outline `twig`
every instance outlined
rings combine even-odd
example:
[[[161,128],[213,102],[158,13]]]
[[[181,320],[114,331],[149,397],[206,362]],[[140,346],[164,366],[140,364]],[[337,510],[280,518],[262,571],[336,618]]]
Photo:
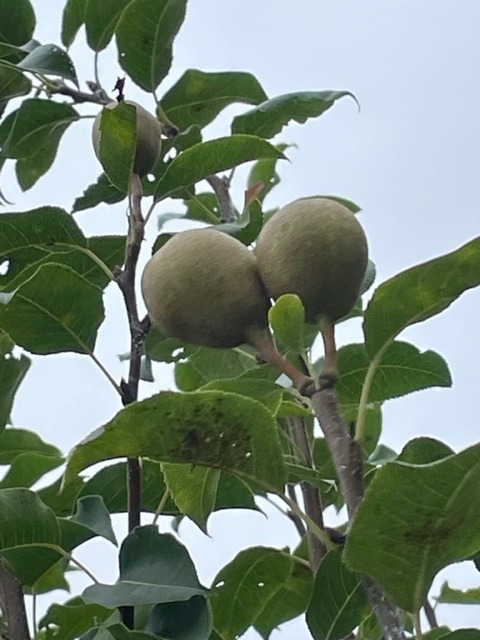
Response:
[[[288,421],[290,436],[296,448],[301,454],[303,459],[302,463],[309,467],[314,468],[313,458],[310,443],[307,436],[304,420],[299,417],[292,417]],[[303,480],[300,484],[303,497],[305,512],[320,529],[324,530],[324,525],[321,498],[318,488]],[[311,567],[313,572],[317,570],[322,558],[326,552],[326,548],[318,538],[307,527],[307,537]]]
[[[301,519],[297,514],[292,511],[288,512],[288,516],[293,523],[300,537],[303,538],[306,532],[306,529]],[[287,484],[287,490],[288,494],[291,500],[297,504],[298,504],[298,500],[295,489],[295,485]]]
[[[210,185],[214,191],[218,199],[220,208],[220,216],[221,222],[225,223],[234,222],[236,219],[236,211],[229,192],[230,182],[227,177],[221,178],[215,175],[211,175],[206,178],[206,180]]]
[[[358,507],[364,495],[363,470],[363,461],[361,445],[356,439],[351,436],[341,414],[336,394],[332,388],[324,388],[314,393],[311,398],[313,408],[326,440],[339,479],[340,487],[346,503],[349,516],[349,525],[353,523]],[[382,627],[385,640],[405,640],[404,627],[397,608],[386,596],[376,582],[370,578],[365,576],[362,581],[373,609]]]
[[[426,617],[431,628],[431,629],[438,628],[438,622],[436,616],[435,611],[430,602],[427,598],[424,604],[424,609]]]
[[[109,104],[112,100],[102,89],[89,93],[74,89],[63,83],[49,81],[47,87],[48,92],[51,94],[58,94],[67,96],[73,99],[74,104],[88,102],[103,105]]]
[[[30,640],[30,635],[28,625],[22,586],[19,580],[8,570],[3,561],[0,558],[0,606],[2,610],[4,618],[8,626],[8,636],[15,640]]]

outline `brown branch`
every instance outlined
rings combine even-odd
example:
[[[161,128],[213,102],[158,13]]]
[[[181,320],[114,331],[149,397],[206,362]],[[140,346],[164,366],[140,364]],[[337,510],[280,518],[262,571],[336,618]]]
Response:
[[[59,82],[49,82],[48,87],[48,93],[64,95],[71,98],[75,104],[88,102],[103,105],[109,104],[113,100],[100,87],[89,93],[74,89],[63,83]],[[90,83],[91,86],[95,86],[94,83]]]
[[[346,502],[350,525],[352,524],[359,506],[364,494],[363,469],[363,459],[361,445],[349,432],[341,414],[336,393],[333,388],[325,388],[316,392],[310,397],[314,411],[322,430],[336,470],[341,490]],[[369,577],[365,576],[362,581],[373,609],[382,627],[385,640],[405,640],[404,627],[397,608],[386,596],[377,583]]]
[[[30,640],[30,636],[26,613],[22,586],[19,580],[8,570],[3,561],[0,558],[0,607],[7,623],[8,635],[7,637],[12,640]]]
[[[229,192],[230,182],[227,178],[221,178],[215,175],[211,175],[206,178],[206,180],[210,185],[214,191],[218,199],[220,208],[220,216],[221,222],[225,223],[234,222],[236,219],[236,211]]]
[[[309,467],[314,468],[313,455],[312,457],[311,446],[306,432],[304,420],[299,417],[294,417],[288,420],[290,435],[297,451],[302,455],[302,463]],[[305,512],[309,517],[320,529],[324,530],[323,512],[320,493],[318,488],[303,480],[300,484],[303,498]],[[326,552],[325,546],[317,536],[307,528],[307,533],[306,531],[309,553],[310,564],[313,572],[316,572],[320,563]]]
[[[438,628],[438,622],[436,616],[435,611],[430,602],[427,598],[424,604],[424,609],[426,617],[431,628],[431,629]]]

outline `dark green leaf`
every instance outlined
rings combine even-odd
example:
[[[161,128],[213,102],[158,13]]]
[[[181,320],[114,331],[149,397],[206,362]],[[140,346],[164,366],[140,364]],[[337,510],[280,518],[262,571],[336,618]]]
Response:
[[[103,0],[100,2],[93,0],[87,3],[84,16],[87,39],[87,43],[92,50],[98,52],[104,49],[109,43],[114,33],[118,21],[124,9],[128,4],[130,0]]]
[[[136,142],[136,107],[123,101],[113,108],[104,108],[101,115],[99,146],[99,159],[111,183],[120,191],[127,193],[129,189],[130,179],[135,154]]]
[[[397,458],[398,461],[416,465],[432,463],[447,457],[455,453],[449,446],[442,442],[430,437],[418,437],[408,442],[403,449]]]
[[[56,519],[53,513],[38,497],[34,492],[23,488],[0,489],[0,547],[2,551],[19,546],[46,543],[55,545],[60,544],[61,538],[60,530]]]
[[[172,60],[172,47],[173,41],[185,18],[186,0],[132,0],[122,14],[116,26],[116,37],[120,64],[122,68],[138,86],[148,92],[154,92],[157,87],[169,71]]]
[[[167,139],[162,142],[162,156],[166,156],[171,149],[175,149],[177,151],[182,151],[198,143],[202,142],[202,135],[200,127],[197,125],[190,125],[188,128],[174,136]]]
[[[102,173],[99,177],[96,183],[92,184],[84,191],[82,196],[78,197],[73,204],[72,213],[73,213],[95,207],[101,203],[112,204],[122,201],[126,198],[126,193],[118,189],[112,184],[105,173]]]
[[[210,224],[220,224],[219,205],[217,196],[213,193],[206,192],[197,194],[190,199],[184,201],[184,203],[187,208],[185,215],[186,218],[203,222]]]
[[[79,493],[84,485],[84,479],[78,476],[62,491],[61,488],[61,477],[51,484],[38,490],[37,493],[38,497],[54,512],[56,516],[67,517],[71,515],[74,510]]]
[[[80,492],[79,497],[94,495],[101,496],[109,513],[119,513],[128,511],[128,499],[126,482],[127,472],[127,462],[120,462],[100,469],[95,475],[84,484]],[[155,512],[166,490],[164,479],[160,463],[145,459],[142,463],[142,511]],[[170,498],[162,511],[163,514],[178,515],[178,510]],[[70,483],[65,487],[65,491],[69,491]]]
[[[94,348],[98,329],[104,318],[104,312],[101,289],[93,285],[69,268],[60,265],[46,264],[38,269],[34,276],[25,282],[15,293],[13,297],[7,305],[0,305],[0,325],[14,340],[19,345],[33,353],[40,354],[56,353],[64,351],[91,354]]]
[[[428,465],[415,465],[393,462],[378,469],[368,489],[347,539],[345,558],[351,568],[369,575],[378,581],[397,605],[408,611],[417,611],[422,607],[435,575],[447,565],[470,557],[480,549],[480,530],[477,525],[480,519],[480,447],[478,445]]]
[[[28,42],[32,37],[36,23],[34,11],[30,0],[0,0],[0,41],[20,46]]]
[[[438,597],[436,597],[437,602],[442,603],[454,604],[475,605],[480,605],[480,588],[472,588],[464,591],[451,588],[447,582],[443,582],[440,593]]]
[[[369,402],[380,402],[434,386],[445,387],[451,386],[451,379],[447,363],[440,355],[432,351],[421,352],[414,346],[408,343],[397,341],[390,344],[384,353],[375,371],[368,398]],[[336,388],[342,403],[346,405],[359,403],[365,379],[370,367],[370,363],[364,344],[351,344],[339,349],[338,353],[340,377]]]
[[[102,537],[109,541],[116,546],[117,542],[112,527],[110,515],[106,508],[104,501],[99,495],[93,496],[85,496],[79,499],[77,503],[77,509],[71,520],[88,528],[97,535]]]
[[[161,604],[157,604],[153,609],[147,623],[145,630],[154,634],[158,637],[164,637],[170,640],[209,640],[212,627],[210,611],[207,600],[202,596],[197,595],[184,602],[174,602]]]
[[[284,472],[280,444],[273,416],[263,405],[255,400],[237,394],[218,391],[204,391],[193,393],[183,393],[165,392],[128,406],[117,414],[109,423],[97,431],[74,449],[68,461],[65,479],[66,483],[83,469],[97,462],[118,457],[134,457],[147,456],[165,462],[197,464],[228,471],[247,479],[267,483],[272,489],[283,488]]]
[[[293,120],[298,123],[303,124],[308,118],[320,116],[334,105],[335,101],[345,96],[350,96],[355,100],[353,94],[347,91],[322,91],[318,92],[302,92],[286,94],[277,96],[234,118],[232,122],[232,134],[250,134],[266,138],[271,138],[281,131],[283,127]]]
[[[255,380],[237,377],[238,378],[222,378],[213,380],[202,386],[202,390],[209,390],[213,389],[236,393],[250,397],[260,402],[266,406],[272,414],[276,414],[279,409],[283,394],[283,389],[270,380]]]
[[[287,553],[281,550],[265,547],[252,547],[239,553],[232,562],[222,568],[213,581],[213,592],[212,605],[214,620],[214,628],[223,640],[235,640],[251,626],[255,626],[264,638],[268,637],[272,630],[281,623],[296,617],[305,611],[311,594],[312,578],[310,570]]]
[[[222,223],[217,226],[218,230],[228,234],[236,238],[246,245],[250,245],[257,237],[262,225],[263,220],[260,202],[254,201],[248,206],[235,222],[226,223]]]
[[[63,10],[62,19],[61,36],[62,44],[68,48],[73,42],[78,31],[84,22],[85,18],[86,7],[89,0],[67,0]]]
[[[64,558],[50,567],[35,583],[31,588],[27,587],[23,588],[25,593],[31,595],[41,595],[57,589],[69,592],[70,590],[70,586],[65,576],[68,565],[68,560]]]
[[[228,137],[220,138],[197,144],[185,150],[170,163],[164,175],[156,186],[155,195],[157,200],[162,199],[179,189],[196,183],[209,176],[232,168],[249,161],[261,158],[283,158],[283,154],[274,146],[258,137],[249,135],[233,135]]]
[[[44,75],[51,75],[60,77],[73,82],[78,88],[78,81],[74,65],[67,53],[56,45],[52,44],[48,44],[38,46],[25,57],[17,66],[22,69]]]
[[[194,566],[186,549],[171,534],[159,534],[157,528],[153,525],[136,528],[127,536],[122,544],[119,557],[120,571],[119,581],[114,585],[104,585],[98,584],[88,587],[82,595],[86,603],[97,603],[107,607],[130,606],[185,601],[196,595],[207,595],[208,591],[202,587],[198,580]]]
[[[0,103],[3,103],[13,98],[27,95],[30,91],[32,85],[30,79],[25,76],[22,72],[15,68],[2,66],[0,64]]]
[[[10,416],[13,405],[15,395],[30,366],[31,362],[29,358],[22,354],[18,359],[8,354],[0,354],[0,443],[1,443],[4,437],[2,432]],[[3,456],[3,446],[0,444],[0,461]]]
[[[219,349],[204,347],[199,347],[192,353],[190,353],[189,360],[195,371],[203,380],[202,384],[213,380],[217,380],[221,378],[236,378],[247,371],[256,367],[256,362],[254,356],[249,353],[246,349]]]
[[[21,487],[29,488],[47,473],[63,464],[63,457],[59,455],[57,456],[47,455],[36,452],[26,452],[18,455],[12,462],[9,469],[0,482],[0,488]]]
[[[332,550],[324,557],[316,573],[312,597],[306,615],[307,623],[314,640],[339,640],[344,638],[360,624],[369,615],[368,599],[360,580],[357,576],[344,565],[340,551]]]
[[[247,183],[247,187],[250,188],[254,187],[260,183],[263,183],[263,187],[257,196],[257,197],[261,203],[271,190],[280,182],[280,178],[276,171],[276,167],[278,159],[267,158],[258,160],[252,167],[249,173]],[[283,153],[288,147],[296,145],[288,145],[283,143],[275,146]]]
[[[9,465],[18,456],[25,453],[39,453],[47,456],[56,457],[61,457],[61,453],[59,449],[53,445],[46,443],[34,432],[9,426],[0,436],[0,465]]]
[[[152,327],[147,336],[145,344],[145,348],[146,352],[153,361],[172,363],[186,357],[186,350],[185,345],[178,340],[173,338],[168,338],[161,333],[156,327]]]
[[[367,291],[368,291],[373,284],[375,280],[376,276],[376,267],[374,263],[369,258],[367,265],[366,271],[360,288],[360,295],[363,295]]]
[[[372,359],[381,351],[385,350],[388,346],[402,330],[411,325],[429,318],[444,310],[465,291],[480,284],[480,236],[453,252],[404,271],[385,282],[377,288],[365,312],[364,325],[367,352]]]
[[[228,105],[236,103],[257,104],[268,99],[260,84],[252,74],[243,72],[204,72],[197,69],[189,69],[183,75],[165,94],[161,100],[161,106],[168,119],[182,130],[194,124],[202,128],[214,120],[219,113]]]
[[[286,349],[292,350],[295,353],[301,353],[305,349],[303,334],[305,322],[305,312],[300,298],[294,294],[286,294],[277,299],[273,307],[271,307],[268,313],[269,322],[273,329],[277,341]]]
[[[96,624],[109,618],[113,614],[112,610],[108,609],[96,604],[86,604],[80,597],[76,597],[62,604],[52,604],[45,615],[38,623],[39,629],[55,629],[54,636],[55,640],[73,640],[87,631]],[[47,631],[47,639],[50,635]]]

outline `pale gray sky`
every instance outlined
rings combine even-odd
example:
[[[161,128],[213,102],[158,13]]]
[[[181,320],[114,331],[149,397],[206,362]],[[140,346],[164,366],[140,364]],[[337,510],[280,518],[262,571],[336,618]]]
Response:
[[[367,231],[372,259],[377,263],[378,283],[408,267],[453,250],[479,234],[480,127],[478,114],[480,42],[478,38],[480,7],[478,0],[439,1],[305,0],[289,3],[272,0],[190,0],[187,18],[175,45],[173,74],[158,95],[190,66],[204,70],[245,70],[254,73],[270,96],[300,90],[346,89],[355,93],[362,107],[359,113],[353,101],[345,98],[319,119],[286,128],[277,140],[299,145],[287,153],[292,161],[279,167],[282,180],[268,202],[274,207],[309,194],[336,194],[356,201],[363,209],[359,219]],[[443,440],[457,450],[478,441],[479,347],[478,315],[480,310],[480,294],[475,290],[467,293],[442,315],[408,330],[400,337],[423,349],[434,349],[444,356],[452,369],[453,389],[425,391],[385,404],[383,442],[398,450],[412,437],[426,434]],[[17,397],[14,418],[16,425],[34,429],[66,451],[85,435],[110,418],[121,406],[112,388],[87,357],[64,355],[36,359]],[[290,524],[269,509],[269,519],[243,512],[214,514],[210,523],[211,539],[203,537],[192,525],[182,524],[181,533],[206,584],[239,549],[252,544],[293,545],[297,542]],[[16,204],[8,210],[25,210],[47,203],[70,207],[75,197],[96,178],[100,169],[91,152],[89,120],[73,125],[64,139],[54,169],[29,192],[21,194],[14,185],[13,172],[6,172],[1,185]],[[100,332],[97,353],[117,378],[126,372],[116,355],[129,347],[119,293],[111,286],[106,294],[107,320]],[[78,221],[87,233],[124,232],[124,205],[77,214]],[[35,0],[39,29],[35,36],[44,43],[58,41],[62,0]],[[480,626],[479,607],[442,607],[439,620],[453,626]],[[81,81],[92,79],[92,57],[86,50],[82,31],[71,51]],[[462,564],[443,572],[438,584],[448,577],[455,587],[477,586],[479,580],[472,567]],[[93,559],[99,577],[111,580],[115,554],[101,544],[80,552],[88,563],[99,548],[106,560],[102,567]],[[103,83],[110,89],[119,71],[113,53],[106,53],[100,64]],[[339,343],[361,340],[360,323],[349,322],[339,330]],[[301,638],[303,623],[295,622],[272,634],[272,640]],[[226,134],[232,114],[243,109],[230,109],[208,132],[210,138]],[[166,368],[158,367],[156,385],[144,385],[142,391],[146,396],[171,383]],[[153,100],[128,86],[135,98],[151,109]],[[82,108],[83,113],[96,113],[93,105]],[[235,193],[240,202],[243,186],[240,182]],[[177,206],[166,203],[157,212]],[[258,638],[251,631],[244,638]]]

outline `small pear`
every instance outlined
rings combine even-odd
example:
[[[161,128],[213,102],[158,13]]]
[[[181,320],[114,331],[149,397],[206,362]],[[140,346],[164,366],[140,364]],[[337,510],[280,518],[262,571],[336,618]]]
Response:
[[[208,347],[231,348],[247,343],[253,346],[262,358],[278,367],[291,378],[297,388],[305,390],[312,382],[276,351],[268,325],[267,315],[270,303],[258,273],[256,260],[252,252],[236,239],[220,231],[208,228],[185,231],[177,234],[170,239],[154,254],[145,267],[141,282],[143,298],[152,323],[168,336],[190,343]]]
[[[277,211],[263,227],[258,237],[255,251],[261,276],[269,296],[276,299],[287,292],[298,295],[304,305],[307,322],[319,323],[325,345],[325,359],[324,382],[333,384],[337,376],[336,352],[334,338],[334,323],[351,311],[358,297],[368,261],[368,250],[366,236],[355,215],[342,204],[328,198],[313,197],[296,200]]]
[[[159,158],[161,150],[163,126],[156,117],[136,102],[130,101],[125,101],[125,103],[135,106],[137,118],[136,123],[136,150],[135,154],[133,172],[142,177],[151,171]],[[100,160],[99,152],[101,131],[100,130],[101,117],[102,111],[95,118],[92,130],[92,136],[93,144],[96,156]],[[104,107],[110,109],[114,109],[118,104],[115,100]]]

